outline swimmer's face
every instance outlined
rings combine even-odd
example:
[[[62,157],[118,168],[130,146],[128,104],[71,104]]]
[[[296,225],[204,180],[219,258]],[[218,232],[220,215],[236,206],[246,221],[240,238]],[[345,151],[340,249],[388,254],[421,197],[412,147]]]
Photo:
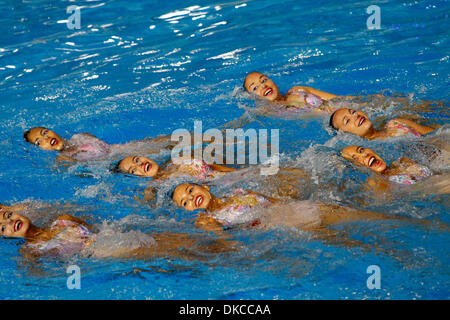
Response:
[[[36,145],[43,149],[48,150],[54,150],[59,151],[63,149],[64,145],[64,141],[59,135],[52,131],[46,128],[42,127],[35,127],[30,130],[25,138],[28,142]]]
[[[21,215],[12,212],[6,207],[2,207],[0,211],[0,236],[13,237],[17,237],[24,238],[27,232],[31,225],[31,223],[29,219]]]
[[[341,155],[346,159],[358,165],[366,167],[374,171],[375,172],[380,173],[384,172],[387,168],[387,164],[381,158],[377,153],[370,149],[359,146],[348,146],[341,151]]]
[[[333,119],[333,126],[338,129],[341,129],[342,131],[352,133],[357,135],[363,137],[370,133],[373,127],[372,123],[369,119],[365,113],[352,109],[342,108],[337,110],[334,114]]]
[[[176,187],[173,194],[173,201],[179,206],[189,211],[192,211],[198,209],[207,209],[212,199],[210,192],[208,187],[204,186],[194,185],[196,184],[185,183],[187,184],[182,184]]]
[[[258,72],[252,72],[246,76],[244,83],[245,88],[248,92],[253,93],[259,97],[273,101],[279,98],[279,92],[278,88],[273,81],[269,79],[266,75]]]
[[[146,157],[142,156],[129,156],[120,161],[119,165],[119,169],[122,171],[133,175],[147,177],[154,177],[157,173],[159,169],[158,164],[154,161]]]

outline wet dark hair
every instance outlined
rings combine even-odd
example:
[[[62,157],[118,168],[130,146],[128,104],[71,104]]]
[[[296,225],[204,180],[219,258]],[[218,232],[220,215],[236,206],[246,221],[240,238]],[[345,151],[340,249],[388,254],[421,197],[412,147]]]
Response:
[[[261,73],[257,71],[253,71],[248,73],[247,73],[245,77],[244,78],[243,87],[244,91],[249,92],[245,86],[245,82],[247,78],[248,75],[252,73]]]
[[[111,163],[110,167],[110,171],[114,173],[118,173],[123,174],[124,172],[119,168],[121,167],[119,167],[122,160],[119,161],[114,163]]]
[[[32,129],[36,128],[49,129],[45,127],[34,127],[28,130],[23,133],[23,137],[26,142],[32,143],[34,143],[30,141],[28,137],[28,136],[30,133]]]
[[[23,137],[25,141],[31,143],[28,138],[29,132],[30,134],[31,129],[28,130],[23,133]]]
[[[335,113],[338,112],[336,111],[338,110],[334,111],[330,117],[329,124],[329,126],[333,128],[334,130],[338,130],[338,128],[334,126],[333,120],[334,120]]]
[[[174,192],[177,186],[174,187],[170,190],[167,192],[167,194],[171,200],[173,200]]]

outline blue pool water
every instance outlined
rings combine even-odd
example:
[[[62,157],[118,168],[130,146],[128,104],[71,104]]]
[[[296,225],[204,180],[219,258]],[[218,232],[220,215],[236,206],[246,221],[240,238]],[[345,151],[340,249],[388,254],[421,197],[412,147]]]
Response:
[[[35,216],[41,224],[61,210],[96,223],[108,223],[114,230],[202,234],[191,222],[193,215],[176,209],[162,197],[160,206],[150,207],[133,199],[145,186],[145,181],[111,173],[107,160],[62,166],[55,162],[55,154],[37,149],[23,141],[22,132],[34,126],[47,126],[68,139],[73,133],[88,132],[110,143],[123,143],[169,133],[178,128],[193,129],[194,120],[202,120],[204,128],[219,128],[247,113],[245,128],[280,128],[281,164],[301,168],[314,178],[303,198],[383,212],[388,215],[448,223],[449,196],[415,191],[394,193],[390,198],[381,199],[365,194],[366,173],[349,166],[337,156],[337,151],[347,144],[365,143],[356,137],[338,136],[328,130],[326,118],[286,119],[256,115],[251,112],[256,104],[241,91],[245,73],[256,70],[267,73],[284,92],[294,85],[307,85],[340,95],[371,95],[383,93],[384,97],[369,101],[364,110],[380,121],[401,115],[419,116],[423,124],[448,125],[450,34],[448,1],[376,1],[381,10],[381,30],[368,30],[366,8],[374,2],[262,0],[222,2],[182,0],[160,1],[0,1],[0,147],[0,202],[10,204],[18,202],[47,203],[53,208]],[[1,240],[0,275],[0,299],[449,299],[450,292],[448,232],[435,226],[424,227],[415,222],[385,222],[356,222],[337,225],[336,229],[366,244],[378,243],[385,251],[326,243],[298,230],[285,228],[262,231],[237,229],[226,231],[240,243],[238,251],[215,254],[197,253],[195,259],[155,258],[144,260],[90,259],[76,256],[65,259],[27,259],[20,252],[22,240]],[[413,138],[367,143],[390,161],[413,149]],[[76,264],[81,269],[81,290],[68,290],[66,267]],[[71,5],[81,6],[81,29],[68,30],[66,8]],[[381,289],[368,290],[366,268],[375,264],[381,269]],[[245,181],[238,185],[264,191],[265,184]],[[413,109],[422,100],[434,101],[428,109]],[[403,104],[395,104],[391,96],[407,96]],[[217,195],[225,193],[227,186],[215,186]],[[449,132],[442,129],[436,136],[441,139]],[[449,168],[444,166],[436,169],[448,174]]]

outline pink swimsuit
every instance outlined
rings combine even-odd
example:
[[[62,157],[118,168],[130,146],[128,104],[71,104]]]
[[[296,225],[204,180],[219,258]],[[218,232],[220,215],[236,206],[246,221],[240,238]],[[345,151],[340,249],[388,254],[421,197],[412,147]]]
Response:
[[[409,185],[414,184],[419,181],[427,178],[433,175],[432,171],[428,167],[420,165],[416,163],[412,164],[399,163],[399,165],[403,170],[404,173],[396,175],[389,176],[389,181],[394,182],[400,184],[405,184]]]
[[[174,164],[179,165],[177,169],[178,172],[181,172],[194,177],[199,180],[203,180],[213,176],[221,173],[214,170],[205,161],[197,159],[188,160],[174,161]]]
[[[47,241],[40,241],[26,244],[28,247],[40,254],[65,255],[70,255],[80,251],[89,246],[89,241],[92,235],[90,231],[85,226],[70,220],[58,220],[54,221],[50,228],[53,229],[64,229],[55,235],[56,236]]]
[[[417,137],[422,136],[418,132],[405,124],[399,122],[394,119],[394,120],[389,121],[386,125],[386,129],[391,129],[389,130],[394,131],[394,137],[400,136],[408,134],[412,134]]]
[[[305,103],[305,107],[301,109],[307,109],[311,111],[318,109],[322,106],[324,102],[321,97],[311,93],[307,93],[305,90],[301,89],[296,89],[292,90],[289,90],[287,94],[301,96],[303,99]]]
[[[84,133],[72,135],[72,138],[68,142],[68,148],[64,150],[64,154],[75,160],[81,161],[96,160],[102,159],[106,157],[110,152],[110,146],[105,142],[89,134]]]
[[[263,196],[259,195],[253,194],[243,189],[236,189],[230,198],[232,199],[231,203],[226,207],[215,211],[208,214],[220,222],[225,226],[230,226],[235,224],[242,223],[254,222],[255,219],[246,215],[254,205],[261,205],[265,207],[269,206],[271,202]]]

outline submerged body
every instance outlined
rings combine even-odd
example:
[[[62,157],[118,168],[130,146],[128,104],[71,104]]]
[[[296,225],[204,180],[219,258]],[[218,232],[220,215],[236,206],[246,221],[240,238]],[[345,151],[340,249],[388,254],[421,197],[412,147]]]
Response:
[[[27,255],[31,257],[40,256],[56,256],[61,257],[79,254],[89,257],[104,258],[108,257],[121,258],[143,258],[155,256],[164,256],[171,255],[189,259],[189,254],[182,253],[179,249],[196,247],[201,243],[191,236],[183,234],[155,233],[151,235],[136,231],[124,233],[113,230],[106,230],[96,233],[92,232],[89,225],[76,217],[64,214],[59,217],[47,228],[41,228],[34,226],[28,218],[15,212],[12,207],[1,205],[0,210],[0,236],[18,238],[24,238],[26,242],[24,248]],[[219,240],[209,246],[203,247],[211,252],[218,252],[230,250],[231,242]]]
[[[176,187],[173,193],[172,199],[179,206],[189,211],[202,210],[196,221],[197,225],[204,229],[217,231],[237,225],[245,225],[249,227],[268,228],[280,226],[297,228],[320,233],[330,225],[344,221],[355,220],[372,220],[389,219],[385,216],[378,213],[356,210],[334,205],[329,205],[309,200],[298,201],[300,200],[281,201],[249,190],[237,189],[232,195],[221,198],[217,198],[210,193],[208,187],[186,183]]]

